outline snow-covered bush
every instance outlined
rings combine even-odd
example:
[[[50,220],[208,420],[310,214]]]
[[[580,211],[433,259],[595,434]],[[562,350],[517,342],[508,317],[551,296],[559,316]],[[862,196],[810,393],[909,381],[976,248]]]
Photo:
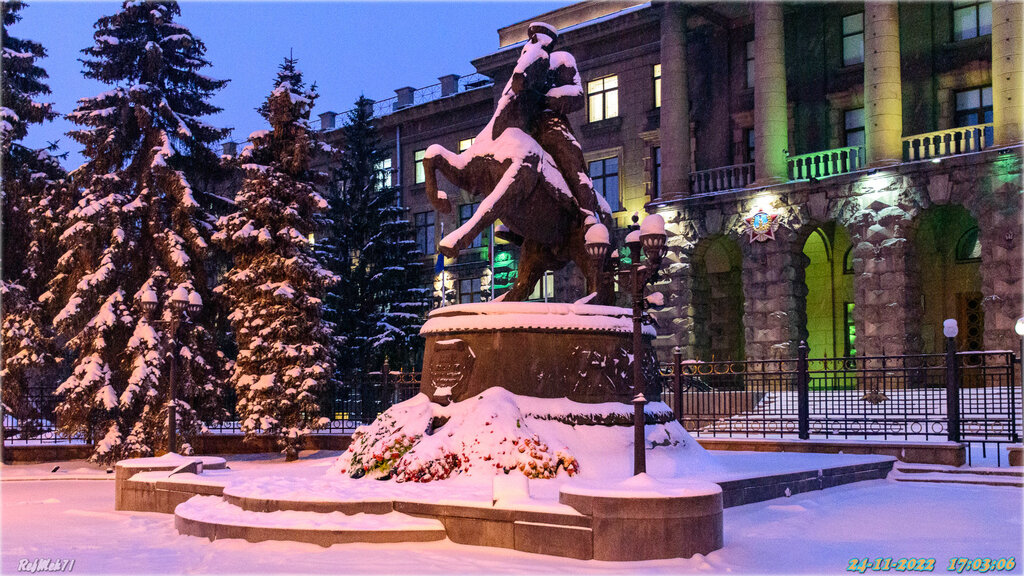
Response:
[[[562,471],[570,475],[578,473],[579,464],[568,448],[531,430],[529,424],[533,419],[520,409],[517,396],[501,388],[491,388],[473,398],[446,406],[434,404],[423,394],[391,407],[372,424],[358,428],[348,449],[336,465],[336,472],[354,477],[392,478],[399,482],[426,482],[443,479],[459,473],[484,474],[508,473],[517,469],[529,478],[552,478]]]

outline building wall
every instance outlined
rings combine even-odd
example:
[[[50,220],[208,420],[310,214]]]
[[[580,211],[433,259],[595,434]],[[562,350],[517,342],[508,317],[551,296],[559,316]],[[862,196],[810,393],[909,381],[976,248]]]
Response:
[[[746,85],[746,46],[756,28],[748,5],[734,3],[690,4],[686,24],[690,132],[663,133],[660,110],[654,107],[653,67],[660,62],[662,6],[630,5],[615,15],[585,3],[545,16],[562,28],[558,48],[574,54],[584,83],[614,73],[619,79],[619,115],[613,119],[590,123],[585,108],[570,118],[588,160],[618,156],[622,209],[615,217],[620,229],[628,226],[632,212],[662,212],[671,226],[665,280],[657,287],[666,293],[668,303],[659,313],[659,349],[664,353],[678,344],[686,357],[706,359],[710,354],[765,358],[794,356],[797,343],[810,337],[812,349],[830,357],[844,352],[846,302],[854,302],[857,355],[914,353],[936,349],[936,327],[950,310],[957,291],[981,291],[985,348],[1016,349],[1013,321],[1022,313],[1020,146],[946,158],[939,163],[910,162],[830,177],[755,188],[734,187],[711,194],[668,200],[651,198],[653,174],[652,151],[667,138],[691,138],[691,172],[750,162],[746,137],[754,125],[754,91]],[[865,10],[862,2],[784,5],[789,155],[845,146],[844,111],[864,107],[865,64],[842,65],[842,18]],[[992,35],[953,42],[951,4],[899,3],[903,136],[953,127],[955,91],[991,84]],[[471,62],[478,72],[494,79],[493,87],[463,92],[381,117],[382,133],[400,132],[400,184],[410,216],[430,209],[421,184],[414,183],[413,154],[435,142],[456,150],[460,139],[472,137],[485,125],[518,56],[525,21],[503,29],[502,48]],[[980,226],[984,252],[979,263],[941,265],[925,248],[938,240],[927,210],[943,205],[961,206]],[[781,225],[771,242],[749,242],[744,221],[759,207],[778,215]],[[820,267],[808,268],[807,241],[818,227],[829,231],[832,244]],[[569,301],[582,296],[582,278],[571,266],[556,275],[556,298]],[[487,252],[476,249],[447,265],[457,275],[482,275]],[[709,244],[727,241],[730,267],[723,270],[721,253],[708,259]],[[853,274],[842,273],[846,245],[852,246]],[[437,219],[438,241],[442,222],[447,232],[458,224],[454,217]],[[953,269],[957,282],[942,282],[935,274]],[[441,185],[457,203],[473,200]],[[662,158],[666,166],[684,159]],[[937,285],[952,289],[937,295]]]

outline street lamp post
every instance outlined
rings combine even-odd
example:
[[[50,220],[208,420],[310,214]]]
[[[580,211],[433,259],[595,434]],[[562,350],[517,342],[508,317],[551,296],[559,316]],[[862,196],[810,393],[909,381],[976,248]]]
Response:
[[[1020,354],[1019,359],[1021,366],[1020,374],[1022,387],[1024,387],[1024,315],[1016,321],[1015,328],[1015,332],[1020,338]]]
[[[632,306],[633,352],[634,424],[635,428],[634,447],[634,474],[645,473],[644,419],[642,407],[647,402],[643,395],[645,385],[642,370],[642,326],[645,321],[645,287],[656,280],[666,249],[667,238],[663,216],[655,214],[646,217],[637,230],[638,215],[633,216],[633,230],[627,235],[625,242],[630,254],[630,263],[626,268],[620,261],[607,259],[611,245],[607,228],[602,223],[595,223],[587,230],[585,238],[587,253],[601,275],[619,274],[621,284],[628,284]],[[647,260],[641,263],[641,250]]]
[[[958,325],[956,319],[946,319],[943,323],[943,333],[946,338],[946,393],[947,415],[947,437],[950,442],[960,442],[960,413],[959,390],[959,380],[956,344],[955,338],[958,334]]]
[[[202,298],[197,292],[188,290],[185,286],[179,285],[172,294],[170,302],[170,318],[166,320],[148,320],[152,324],[161,325],[166,328],[163,333],[162,346],[165,352],[170,345],[169,361],[170,365],[168,389],[168,431],[168,453],[176,453],[177,443],[177,417],[176,412],[177,390],[177,357],[180,351],[178,344],[177,332],[181,324],[191,323],[185,317],[184,313],[187,309],[189,315],[198,314],[202,308]],[[143,311],[150,317],[155,311],[158,304],[157,294],[151,289],[147,289],[141,296],[141,303]]]
[[[1020,338],[1019,354],[1017,365],[1019,369],[1019,376],[1021,383],[1022,390],[1024,390],[1024,315],[1015,322],[1015,332]],[[1016,419],[1010,418],[1011,434],[1011,440],[1014,442],[1020,442],[1019,432],[1016,428]],[[1014,393],[1015,385],[1010,385],[1010,399],[1013,406],[1010,410],[1016,410],[1017,406],[1017,402],[1014,398]]]

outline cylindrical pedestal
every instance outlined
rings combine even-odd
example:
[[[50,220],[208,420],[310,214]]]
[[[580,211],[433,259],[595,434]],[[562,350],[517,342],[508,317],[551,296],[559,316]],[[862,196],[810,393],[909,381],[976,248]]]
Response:
[[[583,515],[592,517],[593,545],[594,560],[633,561],[669,558],[687,558],[697,554],[707,554],[724,546],[723,523],[723,498],[721,488],[716,484],[709,482],[692,482],[666,489],[656,480],[643,474],[605,488],[589,489],[571,485],[563,486],[559,494],[559,502],[572,507]]]
[[[586,403],[609,402],[630,403],[636,394],[632,384],[632,320],[628,309],[606,306],[517,302],[450,306],[434,310],[420,331],[426,340],[421,391],[437,403],[457,402],[474,396],[490,387],[501,387],[515,394],[543,398],[563,398]],[[645,326],[641,359],[645,375],[645,395],[649,400],[660,397],[657,360],[651,344],[655,334],[651,327]]]

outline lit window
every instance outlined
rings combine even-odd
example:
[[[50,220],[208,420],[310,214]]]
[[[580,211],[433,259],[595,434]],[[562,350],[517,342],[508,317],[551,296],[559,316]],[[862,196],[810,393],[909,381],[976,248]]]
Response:
[[[661,150],[659,146],[652,149],[652,177],[651,200],[660,198],[661,180]]]
[[[753,88],[755,81],[755,42],[752,40],[746,43],[745,52],[745,84],[746,88]]]
[[[859,108],[844,112],[845,146],[865,146],[865,135],[864,112],[864,108]]]
[[[755,154],[755,144],[756,140],[755,135],[755,130],[753,128],[745,130],[745,162],[748,163],[754,162]]]
[[[472,278],[470,279],[460,279],[459,284],[459,304],[481,302],[483,294],[481,287],[481,278]]]
[[[459,141],[459,145],[458,149],[459,153],[461,153],[467,150],[472,146],[475,141],[475,138],[470,138],[468,139],[464,139]]]
[[[595,122],[618,116],[618,87],[617,76],[612,75],[588,82],[587,86],[589,109],[589,122]]]
[[[528,300],[541,300],[545,301],[554,298],[554,273],[548,270],[543,277],[535,286],[531,294],[529,295]]]
[[[420,252],[425,255],[431,255],[435,253],[435,246],[434,242],[435,230],[435,215],[433,211],[428,211],[414,214],[414,219],[416,239],[417,246]]]
[[[955,0],[953,14],[953,36],[955,41],[991,34],[992,12],[991,2],[975,2],[960,0]]]
[[[617,157],[613,157],[589,162],[589,174],[592,181],[594,190],[605,198],[609,205],[612,212],[616,212],[620,210],[619,188],[619,163]]]
[[[472,204],[464,204],[459,206],[459,212],[460,226],[466,223],[473,215],[479,206],[479,203],[474,203]],[[487,245],[487,232],[485,231],[476,236],[470,246],[472,248],[478,248]]]
[[[956,260],[962,262],[980,260],[982,256],[981,245],[979,239],[979,229],[976,227],[972,227],[963,234],[957,243],[956,252]]]
[[[415,184],[425,183],[425,172],[424,167],[425,149],[423,150],[414,151]]]
[[[842,19],[843,44],[842,45],[843,65],[848,66],[864,62],[864,12],[858,12],[858,13],[847,16]]]
[[[955,96],[956,112],[956,126],[969,126],[992,122],[993,115],[992,98],[992,86],[987,86],[958,92]]]
[[[661,71],[661,64],[655,64],[653,72],[654,86],[654,104],[655,108],[661,107],[661,88],[662,84]]]
[[[390,157],[388,157],[376,163],[375,166],[376,176],[375,189],[379,191],[392,185],[391,177],[392,173],[392,161]]]
[[[845,332],[844,353],[846,358],[854,357],[856,353],[855,343],[856,335],[854,316],[854,302],[845,302]]]

